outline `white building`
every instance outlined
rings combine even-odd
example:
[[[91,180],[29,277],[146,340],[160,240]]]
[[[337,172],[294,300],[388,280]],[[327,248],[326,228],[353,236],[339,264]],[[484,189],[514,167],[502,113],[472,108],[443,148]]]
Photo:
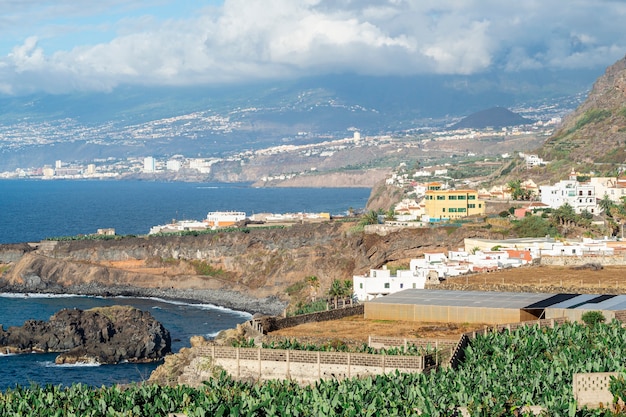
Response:
[[[556,209],[567,203],[573,208],[575,213],[579,214],[586,210],[593,214],[597,214],[599,210],[596,199],[595,186],[589,183],[580,183],[570,175],[570,179],[561,181],[554,185],[540,186],[541,202],[553,209]]]
[[[177,172],[181,169],[182,166],[181,161],[173,159],[172,160],[168,160],[166,163],[166,168],[168,171],[172,171]]]
[[[155,159],[152,157],[147,157],[145,158],[144,159],[144,167],[143,169],[144,173],[151,173],[155,172]]]
[[[598,199],[602,199],[605,195],[609,197],[612,202],[619,204],[623,202],[622,198],[626,197],[626,178],[606,177],[591,177],[588,183],[594,186],[596,195]]]
[[[353,276],[353,292],[359,301],[367,301],[382,296],[390,294],[406,289],[424,289],[427,275],[426,271],[418,269],[414,262],[415,260],[411,260],[410,270],[397,270],[396,275],[392,275],[390,271],[384,265],[382,269],[371,269],[368,275],[357,275]]]

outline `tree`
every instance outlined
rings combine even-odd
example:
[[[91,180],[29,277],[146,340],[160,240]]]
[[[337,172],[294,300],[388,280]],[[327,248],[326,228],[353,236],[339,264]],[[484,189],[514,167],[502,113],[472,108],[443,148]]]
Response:
[[[589,326],[593,327],[595,325],[603,322],[606,320],[605,317],[602,312],[598,311],[586,311],[581,317],[582,321]]]
[[[512,197],[514,200],[518,200],[522,194],[521,184],[521,180],[517,179],[516,180],[512,180],[507,183],[507,186],[511,192]]]
[[[320,286],[320,282],[318,277],[313,275],[305,277],[305,280],[310,286],[312,290],[312,301],[315,301],[317,293],[317,289],[318,290]]]
[[[359,224],[363,225],[367,225],[378,224],[379,222],[379,212],[374,210],[371,210],[364,214],[359,223]]]
[[[337,279],[334,279],[332,282],[328,292],[329,297],[333,297],[335,306],[336,308],[337,304],[338,298],[343,296],[344,292],[345,292],[344,283]]]
[[[606,193],[605,193],[603,197],[598,203],[598,205],[606,215],[610,215],[610,212],[611,208],[615,206],[615,204]]]
[[[519,237],[543,237],[548,235],[552,236],[556,235],[557,231],[555,227],[547,220],[539,216],[527,216],[515,223],[514,230]]]

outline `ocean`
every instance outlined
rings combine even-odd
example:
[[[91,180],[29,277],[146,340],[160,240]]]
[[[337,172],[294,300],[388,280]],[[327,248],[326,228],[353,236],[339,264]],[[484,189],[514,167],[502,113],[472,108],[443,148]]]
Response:
[[[100,228],[115,228],[117,234],[146,235],[152,226],[167,223],[173,219],[203,219],[209,211],[243,211],[247,213],[326,212],[333,214],[345,214],[350,208],[360,209],[365,207],[370,191],[364,188],[254,188],[249,186],[217,183],[193,183],[125,181],[47,181],[8,180],[0,182],[0,243],[31,242],[53,237],[95,233]],[[86,309],[98,306],[118,304],[131,305],[150,312],[171,332],[173,352],[189,345],[190,336],[200,334],[212,339],[221,330],[234,327],[250,318],[249,314],[211,305],[165,300],[116,297],[114,298],[0,294],[0,323],[6,330],[8,326],[21,325],[27,319],[46,320],[61,308],[75,308]],[[67,385],[78,382],[94,386],[108,385],[146,380],[157,364],[129,364],[90,366],[54,365],[55,354],[8,355],[0,353],[0,391],[19,385],[40,384]]]

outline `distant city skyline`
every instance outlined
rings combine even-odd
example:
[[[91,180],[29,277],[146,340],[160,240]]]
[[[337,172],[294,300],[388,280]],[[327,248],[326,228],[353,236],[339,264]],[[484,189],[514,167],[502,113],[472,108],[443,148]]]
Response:
[[[626,3],[622,1],[565,0],[510,2],[490,0],[460,2],[451,0],[432,1],[370,0],[357,2],[320,0],[232,0],[188,1],[104,0],[97,3],[75,0],[36,0],[21,2],[0,0],[0,95],[20,95],[39,92],[66,93],[81,91],[109,91],[120,85],[211,85],[342,73],[372,75],[458,74],[467,75],[498,71],[510,72],[527,71],[579,70],[605,67],[626,55],[626,32],[622,28],[626,17]]]

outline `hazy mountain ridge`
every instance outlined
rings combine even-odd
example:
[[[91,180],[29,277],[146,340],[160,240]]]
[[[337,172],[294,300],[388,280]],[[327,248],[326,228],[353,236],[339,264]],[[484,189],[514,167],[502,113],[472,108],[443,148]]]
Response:
[[[523,117],[503,107],[494,107],[471,114],[452,126],[453,129],[457,129],[468,128],[472,129],[497,128],[522,125],[527,124],[533,124],[532,120]]]
[[[352,129],[357,129],[364,135],[383,135],[448,124],[466,114],[495,105],[511,107],[543,103],[550,100],[567,104],[568,98],[582,91],[593,79],[590,72],[572,76],[554,77],[533,84],[531,77],[523,74],[491,74],[478,76],[378,77],[339,75],[253,85],[194,88],[119,88],[109,93],[79,93],[64,95],[43,95],[24,97],[0,97],[0,137],[2,141],[0,171],[51,164],[54,160],[73,161],[88,161],[96,158],[159,157],[177,154],[205,157],[220,156],[248,149],[259,149],[286,143],[313,143],[328,137],[351,136]],[[514,88],[517,82],[525,88]]]
[[[626,162],[626,56],[606,69],[605,73],[597,79],[585,102],[572,113],[565,118],[561,127],[553,136],[549,138],[539,152],[544,159],[556,161],[569,161],[588,164],[593,167],[601,163],[599,169],[606,171]]]

